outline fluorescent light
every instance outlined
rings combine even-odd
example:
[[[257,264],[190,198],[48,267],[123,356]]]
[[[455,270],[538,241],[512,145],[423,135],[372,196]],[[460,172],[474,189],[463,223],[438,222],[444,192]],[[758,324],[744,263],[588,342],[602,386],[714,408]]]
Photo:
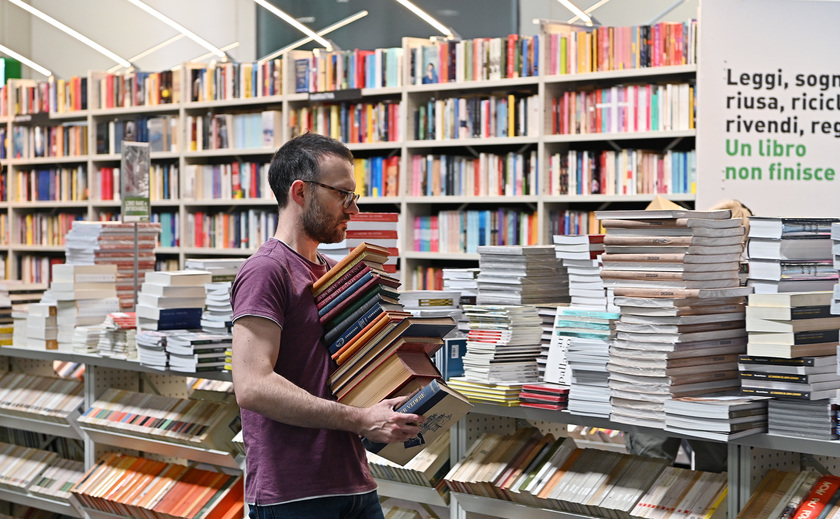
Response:
[[[180,33],[130,58],[129,57],[129,61],[134,62],[159,50],[186,36]],[[117,65],[106,71],[111,73],[116,71],[123,67],[121,65]]]
[[[140,0],[126,0],[169,26],[183,34],[195,42],[221,58],[226,58],[224,52],[196,34],[169,17],[154,9]]]
[[[0,52],[9,56],[23,63],[34,70],[47,77],[51,76],[52,74],[49,70],[42,66],[27,58],[12,50],[7,47],[0,45]]]
[[[454,36],[453,32],[447,27],[427,13],[408,0],[395,0],[432,26],[437,30],[449,38],[453,38]]]
[[[588,8],[583,11],[587,14],[590,14],[597,9],[610,2],[610,0],[601,0]],[[569,19],[567,23],[572,23],[579,19],[578,15],[573,17],[574,18]]]
[[[256,3],[284,21],[305,34],[329,50],[333,49],[331,43],[313,31],[273,5],[264,0],[252,0]]]
[[[559,3],[568,9],[579,18],[587,25],[592,25],[592,21],[591,17],[575,5],[569,0],[557,0]]]
[[[339,21],[317,32],[318,35],[322,36],[334,31],[368,15],[369,11],[363,10]],[[289,45],[271,53],[256,61],[260,63],[273,59],[282,54],[292,50],[313,40],[310,36],[296,41]]]
[[[200,61],[211,57],[215,55],[214,53],[207,53],[187,61]],[[219,49],[225,52],[239,46],[241,42],[234,42]]]
[[[30,5],[25,3],[21,0],[8,0],[8,1],[69,35],[79,41],[126,67],[130,67],[131,63],[116,54],[71,28]]]

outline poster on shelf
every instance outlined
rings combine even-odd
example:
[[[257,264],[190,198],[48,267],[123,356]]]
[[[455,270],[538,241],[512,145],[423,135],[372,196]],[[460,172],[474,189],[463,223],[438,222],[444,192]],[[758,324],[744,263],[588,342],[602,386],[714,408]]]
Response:
[[[121,198],[122,202],[121,213],[123,222],[145,222],[150,221],[151,212],[150,207],[150,150],[149,143],[123,141],[121,155]]]
[[[698,180],[696,207],[706,208],[722,200],[734,198],[741,201],[757,215],[791,217],[837,217],[836,201],[840,191],[840,92],[840,66],[826,54],[836,47],[836,22],[840,17],[840,4],[835,2],[782,0],[702,0],[699,13],[700,31],[698,55],[698,101],[697,146]]]

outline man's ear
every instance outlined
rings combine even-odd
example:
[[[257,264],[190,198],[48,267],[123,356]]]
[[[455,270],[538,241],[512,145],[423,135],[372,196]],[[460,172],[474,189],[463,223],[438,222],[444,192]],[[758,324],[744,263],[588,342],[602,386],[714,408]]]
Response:
[[[299,179],[294,181],[290,187],[289,193],[289,197],[290,201],[302,206],[306,197],[310,195],[306,188],[306,183]]]

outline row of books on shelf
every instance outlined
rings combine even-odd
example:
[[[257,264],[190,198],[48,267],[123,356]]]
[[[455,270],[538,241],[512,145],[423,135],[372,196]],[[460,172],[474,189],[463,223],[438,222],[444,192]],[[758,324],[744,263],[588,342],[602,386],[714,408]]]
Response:
[[[404,74],[402,69],[404,62],[402,48],[380,48],[373,50],[364,50],[328,51],[324,49],[314,49],[309,57],[298,57],[300,53],[293,54],[295,78],[295,92],[309,92],[313,93],[339,90],[384,88],[402,86]]]
[[[356,192],[364,196],[378,197],[383,196],[398,196],[400,193],[399,189],[400,157],[396,155],[387,157],[354,158],[354,178],[356,182]]]
[[[542,121],[539,96],[535,95],[509,93],[511,94],[486,96],[477,94],[465,97],[453,97],[441,99],[431,99],[425,103],[420,103],[413,113],[413,139],[418,140],[442,140],[480,138],[535,137],[539,134]]]
[[[212,60],[207,63],[191,62],[184,64],[188,84],[185,98],[193,102],[204,102],[220,100],[247,99],[280,95],[283,91],[283,57],[252,62],[236,62]]]
[[[11,148],[9,158],[22,159],[53,157],[60,158],[86,155],[88,148],[88,126],[86,121],[75,121],[54,125],[35,125],[31,126],[16,124],[11,129]],[[0,158],[7,158],[7,150],[6,143],[10,141],[7,136],[7,129],[4,125],[0,130]]]
[[[60,212],[56,214],[30,213],[17,216],[16,226],[18,230],[15,242],[24,245],[64,245],[65,236],[75,221],[84,219],[84,215],[76,213],[64,213]]]
[[[59,423],[68,424],[74,412],[78,412],[83,403],[83,385],[79,380],[31,375],[23,373],[5,371],[0,376],[0,412],[6,415],[18,416]]]
[[[610,195],[625,194],[629,195],[644,194],[684,194],[693,193],[695,189],[697,171],[695,150],[681,151],[669,150],[664,153],[650,150],[630,149],[623,149],[619,151],[607,150],[600,151],[580,150],[570,150],[564,153],[552,154],[549,158],[548,169],[549,175],[547,192],[552,195],[577,194],[581,195],[600,194]]]
[[[451,39],[437,42],[412,38],[407,38],[408,49],[409,85],[486,80],[499,80],[505,78],[534,77],[540,74],[539,66],[540,36],[528,36],[512,34],[502,38],[478,38],[462,41]]]
[[[530,245],[538,242],[537,214],[516,209],[500,208],[496,210],[441,211],[436,215],[414,217],[414,251],[461,253],[476,253],[481,245]]]
[[[96,154],[119,154],[122,150],[122,143],[126,141],[149,143],[150,152],[174,152],[179,150],[180,132],[179,121],[178,117],[171,115],[164,115],[152,117],[140,116],[132,118],[107,120],[96,123]]]
[[[16,195],[15,200],[19,202],[38,201],[58,201],[65,202],[86,200],[88,196],[88,178],[86,165],[80,164],[73,166],[57,168],[29,169],[16,171],[14,180]]]
[[[546,29],[547,74],[551,75],[593,72],[695,64],[697,60],[697,36],[698,24],[695,19],[685,22],[662,22],[651,25],[606,27],[602,26],[590,28],[567,24],[549,23]]]
[[[411,159],[410,196],[511,196],[534,195],[538,194],[538,163],[535,150],[528,153],[511,152],[504,155],[488,153],[480,153],[478,157],[447,155],[414,155]]]
[[[183,239],[178,239],[179,246],[227,249],[245,249],[257,247],[271,237],[276,229],[277,221],[276,210],[264,210],[250,209],[227,212],[208,212],[200,211],[186,213],[187,222]],[[180,235],[180,229],[176,220],[173,225],[178,234],[175,238]],[[173,213],[175,217],[179,217],[178,213]]]
[[[184,175],[182,180],[184,188],[183,195],[185,199],[195,200],[210,199],[268,199],[273,200],[273,193],[268,184],[269,162],[247,162],[243,161],[218,164],[190,164],[186,166]]]
[[[400,126],[402,102],[386,100],[380,102],[354,103],[350,102],[308,105],[292,109],[288,123],[289,128],[293,137],[310,131],[331,137],[348,144],[387,142],[395,142],[401,139]]]
[[[551,99],[550,123],[551,133],[557,135],[571,135],[601,133],[625,133],[688,130],[695,129],[695,86],[690,83],[667,83],[663,84],[641,84],[575,91],[564,91],[562,96]]]
[[[89,104],[91,108],[102,109],[137,106],[152,106],[179,103],[181,98],[181,70],[165,70],[158,72],[149,72],[137,70],[127,70],[122,72],[92,71],[89,76],[88,87]],[[59,104],[54,111],[61,112]]]
[[[225,149],[277,148],[282,137],[282,112],[278,110],[265,110],[260,112],[242,113],[213,113],[199,116],[187,115],[186,120],[186,129],[188,137],[188,150],[195,151]]]

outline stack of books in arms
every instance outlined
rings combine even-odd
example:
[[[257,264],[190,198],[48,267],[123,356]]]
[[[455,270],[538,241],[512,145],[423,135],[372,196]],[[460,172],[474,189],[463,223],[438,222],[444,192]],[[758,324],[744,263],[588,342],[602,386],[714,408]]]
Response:
[[[552,365],[564,350],[569,373],[568,382],[570,386],[568,406],[570,413],[608,418],[611,413],[610,394],[607,369],[610,345],[615,337],[615,324],[620,314],[605,311],[560,307],[557,311],[554,326],[554,333],[557,338],[556,347],[551,353]]]
[[[615,288],[615,304],[621,309],[610,356],[617,369],[610,369],[609,381],[612,397],[612,421],[662,428],[665,423],[664,402],[672,397],[691,396],[736,389],[739,385],[736,354],[745,353],[744,304],[750,288],[739,287],[739,260],[745,234],[739,219],[731,219],[729,211],[693,211],[678,209],[599,211],[595,213],[605,230],[602,277],[607,285]]]
[[[757,294],[766,293],[819,291],[832,290],[838,279],[838,274],[833,259],[831,232],[832,226],[840,220],[836,218],[805,218],[751,217],[748,243],[749,263],[748,286],[752,286]]]
[[[572,235],[555,235],[553,239],[556,257],[561,260],[568,273],[570,301],[571,306],[600,310],[616,311],[612,304],[613,295],[612,290],[607,290],[600,275],[601,267],[600,255],[604,252],[603,234],[574,234]]]
[[[767,430],[769,397],[743,396],[736,392],[700,397],[682,397],[665,401],[665,429],[672,432],[721,441],[727,441]]]
[[[117,296],[116,284],[117,278],[117,265],[89,265],[57,264],[52,266],[52,280],[49,291],[55,297],[56,303],[58,332],[57,337],[58,349],[62,351],[72,351],[75,327],[101,324],[107,314],[120,311],[120,302]]]
[[[479,246],[477,250],[479,254],[478,294],[476,302],[480,305],[513,305],[568,302],[568,276],[561,262],[556,257],[553,246]]]
[[[795,399],[814,400],[837,397],[840,386],[840,376],[837,372],[836,364],[820,358],[836,355],[840,316],[833,316],[830,312],[833,291],[754,294],[749,297],[746,326],[748,337],[747,353],[754,358],[768,357],[764,364],[753,362],[746,370],[743,361],[741,375],[743,393]],[[779,359],[790,359],[789,365],[785,366]],[[805,360],[809,356],[814,360]]]
[[[67,264],[90,265],[115,265],[117,269],[117,296],[120,301],[120,311],[130,311],[134,309],[135,290],[143,280],[144,274],[154,271],[155,261],[154,246],[162,228],[159,222],[145,222],[133,223],[74,221],[70,230],[65,237],[65,254]],[[135,280],[135,257],[138,276]],[[135,227],[137,232],[135,241]]]
[[[361,243],[312,285],[312,290],[325,332],[324,342],[338,366],[327,382],[339,402],[360,407],[369,407],[385,399],[417,393],[400,406],[399,411],[425,415],[426,420],[418,437],[404,443],[379,444],[365,440],[365,446],[369,451],[400,464],[405,464],[465,414],[471,406],[466,398],[446,386],[430,357],[442,346],[444,336],[454,329],[455,323],[451,317],[416,317],[405,311],[399,301],[399,282],[381,269],[389,254],[389,249],[368,243]]]
[[[79,501],[83,508],[128,517],[219,519],[231,519],[244,516],[244,493],[242,477],[178,464],[131,456],[120,453],[107,453],[94,464],[70,491]]]
[[[178,271],[147,272],[138,297],[136,310],[138,329],[145,330],[201,329],[200,324],[205,305],[206,293],[205,285],[212,282],[212,275],[209,271],[187,270]]]

